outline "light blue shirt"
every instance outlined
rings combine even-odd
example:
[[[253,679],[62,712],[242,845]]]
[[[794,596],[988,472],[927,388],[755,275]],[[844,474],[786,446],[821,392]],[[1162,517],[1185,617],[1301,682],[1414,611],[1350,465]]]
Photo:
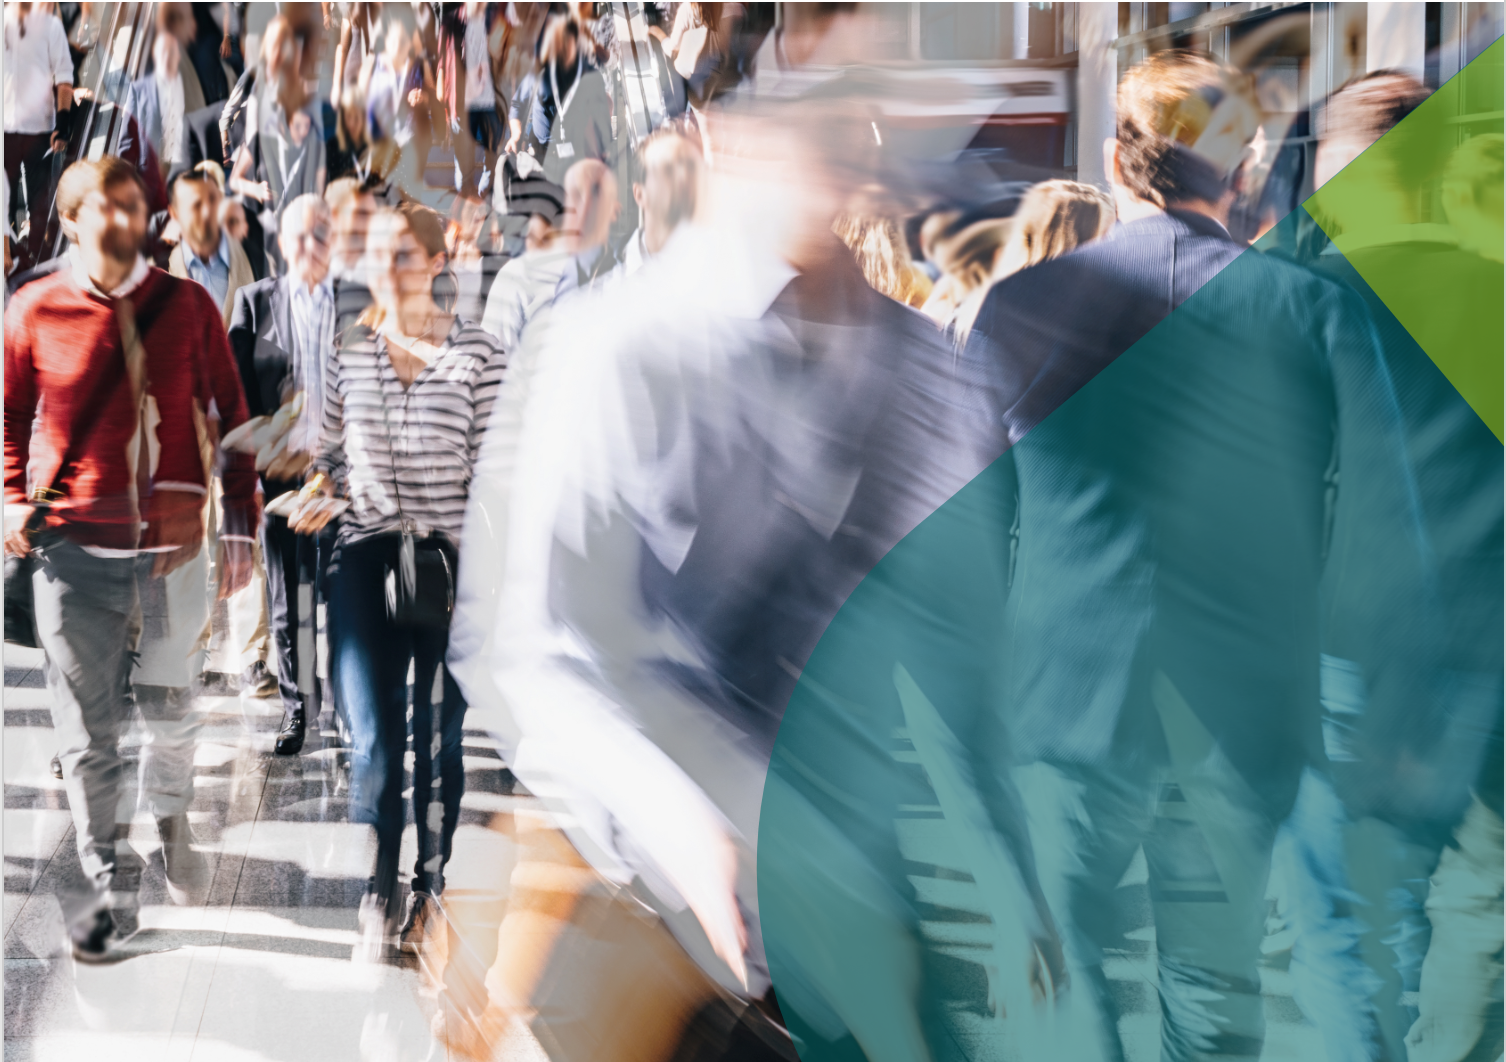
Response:
[[[295,427],[295,438],[304,452],[314,452],[323,420],[324,377],[333,341],[335,310],[332,286],[327,279],[310,290],[305,284],[289,277],[290,305],[294,331],[294,368],[295,386],[305,392],[305,406],[299,425]]]
[[[219,246],[215,254],[207,261],[200,259],[188,244],[184,242],[184,261],[189,277],[207,289],[214,298],[217,305],[224,306],[228,290],[230,269],[230,251],[228,234],[222,230]]]

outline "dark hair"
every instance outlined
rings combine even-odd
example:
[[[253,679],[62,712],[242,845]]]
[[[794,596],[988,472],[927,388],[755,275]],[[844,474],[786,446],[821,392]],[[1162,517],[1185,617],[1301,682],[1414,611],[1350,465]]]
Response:
[[[1403,129],[1395,128],[1430,96],[1429,90],[1415,77],[1403,71],[1382,68],[1345,85],[1328,100],[1324,116],[1324,139],[1336,143],[1348,142],[1356,152],[1373,148],[1376,158],[1385,160],[1398,187],[1413,192],[1441,171],[1451,145],[1446,141],[1450,131],[1435,123],[1412,124]]]
[[[168,199],[170,203],[175,201],[176,188],[183,182],[200,185],[208,184],[221,191],[219,184],[212,174],[202,163],[191,168],[178,171],[170,177],[167,187]]]
[[[445,223],[436,211],[415,202],[405,202],[395,209],[406,221],[413,236],[429,257],[442,253],[447,253],[447,246],[445,236]]]
[[[136,168],[118,156],[105,155],[96,160],[78,160],[68,166],[59,179],[55,202],[59,216],[70,220],[76,217],[84,199],[92,192],[103,191],[126,181],[134,182],[145,197],[147,192],[144,180]]]

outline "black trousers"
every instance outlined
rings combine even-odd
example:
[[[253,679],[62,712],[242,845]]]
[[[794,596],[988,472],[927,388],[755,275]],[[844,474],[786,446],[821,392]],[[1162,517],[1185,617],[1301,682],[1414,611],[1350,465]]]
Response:
[[[51,184],[50,133],[22,134],[6,132],[4,136],[5,171],[10,183],[10,210],[13,217],[18,213],[17,207],[22,198],[22,170],[24,166],[24,191],[30,222],[28,238],[23,249],[24,257],[23,268],[37,264],[44,237],[51,204]]]
[[[321,599],[325,571],[336,525],[332,525],[316,536],[299,535],[290,530],[286,518],[264,513],[261,530],[262,551],[266,568],[266,588],[269,618],[277,660],[280,696],[287,711],[304,705],[304,697],[298,686],[299,664],[299,630],[306,617],[312,626],[315,621],[314,611]],[[305,617],[300,606],[299,587],[304,580],[311,583],[313,592],[308,603],[309,615]],[[315,714],[321,706],[316,703],[313,707]]]

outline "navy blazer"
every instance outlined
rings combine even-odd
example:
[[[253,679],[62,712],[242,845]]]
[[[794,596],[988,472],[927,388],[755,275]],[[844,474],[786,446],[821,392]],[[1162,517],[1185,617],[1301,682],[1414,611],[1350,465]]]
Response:
[[[1395,398],[1365,314],[1353,293],[1294,265],[1237,245],[1219,224],[1198,214],[1175,212],[1118,225],[1105,239],[1004,280],[988,295],[974,330],[1001,367],[1001,403],[1018,478],[1018,545],[1002,664],[1013,751],[1023,759],[1105,765],[1136,755],[1164,755],[1164,737],[1151,692],[1161,675],[1169,680],[1229,759],[1279,819],[1290,805],[1302,767],[1321,755],[1319,672],[1323,630],[1340,629],[1379,652],[1384,634],[1364,625],[1365,609],[1422,602],[1421,548]],[[1329,552],[1333,575],[1326,599],[1320,586]]]
[[[291,392],[295,361],[295,350],[288,277],[265,279],[243,287],[237,293],[229,331],[229,338],[246,396],[250,416],[273,415]],[[263,478],[263,490],[269,499],[290,489],[296,489],[297,484],[270,482]]]

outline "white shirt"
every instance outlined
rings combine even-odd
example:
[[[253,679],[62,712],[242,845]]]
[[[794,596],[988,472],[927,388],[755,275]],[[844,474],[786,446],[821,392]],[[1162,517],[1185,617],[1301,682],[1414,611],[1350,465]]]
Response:
[[[21,34],[21,24],[11,5],[7,5],[4,17],[4,132],[27,134],[51,133],[55,125],[55,85],[73,83],[73,68],[65,31],[61,21],[57,16],[34,9],[26,16],[24,39]]]
[[[476,5],[484,9],[473,16],[468,13],[464,46],[466,69],[465,95],[468,110],[491,110],[495,108],[494,89],[490,63],[484,6]]]
[[[728,394],[727,369],[738,348],[726,318],[760,319],[794,274],[781,260],[743,248],[729,255],[724,234],[683,225],[658,256],[617,285],[547,301],[526,329],[476,462],[461,548],[470,565],[460,575],[446,666],[462,685],[476,720],[499,739],[516,774],[552,808],[568,813],[570,838],[593,867],[617,882],[641,878],[665,921],[705,971],[731,991],[730,971],[686,930],[688,889],[706,892],[707,853],[728,842],[751,850],[767,766],[720,719],[672,690],[654,687],[651,670],[635,663],[679,657],[675,634],[641,608],[637,558],[619,566],[595,557],[602,580],[598,600],[635,619],[614,630],[609,650],[564,619],[550,596],[551,580],[589,552],[587,527],[630,526],[668,569],[677,569],[695,533],[694,523],[666,504],[665,484],[678,482],[675,441],[690,438],[693,418],[727,419],[698,400]],[[757,996],[767,984],[756,932],[749,931],[750,990]],[[746,911],[757,911],[756,890],[749,874],[735,889]],[[644,297],[667,289],[686,294],[667,307]]]
[[[184,87],[181,75],[168,77],[158,69],[154,74],[158,95],[162,126],[162,143],[158,146],[159,156],[171,165],[180,161],[185,107]]]

